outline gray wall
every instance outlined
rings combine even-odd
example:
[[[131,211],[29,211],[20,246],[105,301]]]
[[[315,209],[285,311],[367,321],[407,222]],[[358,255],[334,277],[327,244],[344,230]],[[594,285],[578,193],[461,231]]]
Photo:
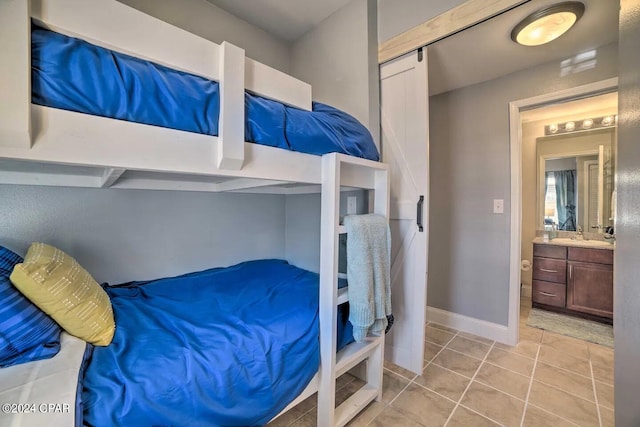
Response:
[[[375,0],[353,0],[343,8],[331,15],[293,44],[291,50],[291,74],[298,78],[311,84],[313,88],[313,99],[342,109],[355,117],[367,126],[375,140],[379,142],[379,80],[377,60],[377,12]],[[318,272],[320,257],[320,194],[306,195],[290,195],[286,197],[286,254],[289,261],[303,268]],[[355,194],[358,198],[358,213],[365,213],[367,209],[367,198],[364,192],[341,193],[341,214],[346,213],[346,196]]]
[[[313,88],[313,99],[333,106],[343,110],[354,116],[366,126],[377,141],[379,130],[379,82],[377,60],[377,13],[375,0],[353,0],[348,5],[334,13],[294,43],[291,49],[291,75],[311,84]]]
[[[621,0],[620,35],[618,149],[617,202],[616,234],[617,238],[614,265],[614,286],[615,292],[614,311],[615,361],[615,409],[616,425],[622,427],[640,425],[640,408],[638,404],[638,394],[640,390],[640,371],[637,366],[640,359],[640,316],[638,308],[640,304],[640,267],[638,263],[640,242],[640,72],[640,0]]]
[[[299,267],[319,273],[320,258],[321,195],[317,194],[309,194],[307,195],[286,195],[286,259],[291,263]],[[352,196],[357,196],[357,214],[368,213],[369,198],[367,192],[363,191],[341,192],[340,203],[340,216],[346,215],[347,197]]]
[[[439,0],[378,0],[378,38],[379,42],[383,42],[399,34],[465,2],[467,0],[449,0],[445,1]]]
[[[99,282],[117,283],[162,277],[260,258],[285,258],[284,221],[284,196],[198,193],[163,191],[119,190],[0,185],[0,244],[24,255],[30,243],[40,241],[56,246],[73,256]]]
[[[289,72],[289,47],[287,43],[217,7],[203,0],[117,0],[164,21],[216,43],[227,41],[245,49],[247,56],[284,72]]]
[[[500,78],[442,94],[430,98],[430,233],[428,306],[507,326],[508,314],[510,221],[510,158],[508,102],[617,76],[617,46],[609,45],[597,50],[597,65],[591,69],[564,77],[559,77],[559,62],[549,63]],[[492,214],[492,199],[504,199],[505,214]]]

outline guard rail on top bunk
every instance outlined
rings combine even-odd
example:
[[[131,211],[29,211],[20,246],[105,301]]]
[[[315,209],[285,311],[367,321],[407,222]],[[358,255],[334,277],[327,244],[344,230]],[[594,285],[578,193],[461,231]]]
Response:
[[[337,306],[348,301],[348,295],[345,288],[339,290],[337,286],[338,272],[339,235],[347,232],[340,224],[340,186],[346,179],[352,186],[371,191],[373,197],[372,212],[389,218],[389,195],[390,187],[387,165],[334,153],[322,156],[321,237],[320,278],[320,343],[321,365],[319,371],[307,387],[281,414],[287,411],[314,393],[318,392],[317,426],[344,426],[372,401],[381,399],[384,355],[384,336],[372,337],[361,343],[353,342],[336,354]],[[364,377],[366,384],[336,408],[335,403],[335,389],[336,379],[363,361],[366,361]]]
[[[3,70],[0,89],[3,101],[0,105],[0,179],[1,183],[126,188],[154,188],[205,191],[230,191],[249,188],[259,180],[320,184],[320,160],[315,156],[244,143],[244,90],[307,111],[312,109],[311,86],[284,73],[246,57],[243,49],[226,42],[218,45],[139,11],[115,0],[3,0],[0,4],[0,66]],[[80,38],[96,45],[219,82],[220,86],[219,137],[129,122],[31,104],[31,21],[59,33]],[[131,178],[122,186],[120,177],[130,171]],[[194,177],[222,177],[218,180],[188,179]],[[187,181],[191,187],[175,185],[180,180]]]

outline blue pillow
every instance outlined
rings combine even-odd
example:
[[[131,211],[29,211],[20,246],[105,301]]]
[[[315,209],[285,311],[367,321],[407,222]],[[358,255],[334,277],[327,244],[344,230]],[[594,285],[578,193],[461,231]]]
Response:
[[[0,245],[0,368],[52,357],[60,350],[60,327],[49,317],[20,293],[18,289],[13,286],[9,279],[14,266],[24,260],[20,256],[5,248]]]

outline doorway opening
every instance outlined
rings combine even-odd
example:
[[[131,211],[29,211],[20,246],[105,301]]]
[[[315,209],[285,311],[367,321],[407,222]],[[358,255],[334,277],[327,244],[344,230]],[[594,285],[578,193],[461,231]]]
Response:
[[[582,111],[578,109],[564,110],[578,100],[591,99],[599,95],[616,93],[617,88],[617,78],[543,95],[510,102],[511,194],[511,227],[508,338],[510,345],[518,344],[521,308],[521,295],[531,298],[531,270],[533,258],[533,240],[537,237],[543,238],[550,233],[560,234],[568,238],[577,232],[602,232],[609,223],[611,197],[606,198],[602,190],[594,191],[594,187],[599,188],[606,184],[604,175],[591,174],[598,182],[589,181],[580,173],[580,183],[576,178],[575,171],[589,169],[589,165],[599,158],[603,169],[604,150],[575,147],[563,153],[559,152],[552,141],[558,135],[563,135],[571,139],[579,134],[593,133],[589,128],[611,128],[599,115],[594,123],[594,116],[610,110],[593,108]],[[537,146],[538,139],[547,144],[539,150]],[[609,171],[611,177],[609,185],[613,189],[613,172]],[[573,170],[574,174],[562,173],[562,171]],[[568,189],[572,189],[572,195],[567,196]],[[545,292],[550,295],[557,296],[555,292]],[[562,203],[557,202],[562,196]]]

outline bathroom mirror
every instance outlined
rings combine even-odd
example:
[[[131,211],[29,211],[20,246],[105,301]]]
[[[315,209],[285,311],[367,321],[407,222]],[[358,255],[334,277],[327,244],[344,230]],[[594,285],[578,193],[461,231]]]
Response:
[[[613,226],[612,197],[614,186],[615,167],[614,163],[615,137],[615,125],[576,132],[568,131],[555,135],[542,136],[536,139],[537,175],[537,223],[539,229],[544,229],[545,225],[556,224],[559,231],[577,231],[579,227],[586,232],[601,232],[607,227]],[[548,127],[544,130],[549,133]]]

